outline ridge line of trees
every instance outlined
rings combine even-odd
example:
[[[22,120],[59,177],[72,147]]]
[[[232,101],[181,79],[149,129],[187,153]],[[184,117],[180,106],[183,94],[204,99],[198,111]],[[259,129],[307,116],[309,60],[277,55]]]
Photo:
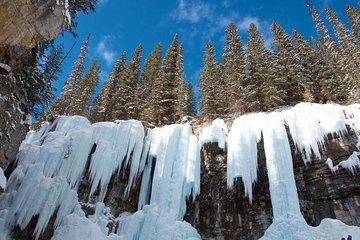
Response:
[[[206,45],[206,49],[203,59],[204,66],[199,79],[200,111],[207,116],[214,117],[219,115],[236,114],[259,111],[265,111],[281,105],[293,105],[302,101],[322,103],[336,102],[342,104],[358,102],[360,95],[360,48],[359,44],[360,10],[350,6],[346,7],[349,29],[340,20],[332,9],[326,8],[326,16],[332,26],[336,41],[313,5],[307,1],[307,5],[314,23],[318,40],[313,39],[311,44],[307,41],[294,29],[291,36],[276,22],[272,22],[271,29],[273,37],[271,50],[267,49],[264,40],[254,23],[250,24],[246,47],[244,47],[235,25],[231,22],[227,27],[225,33],[225,43],[221,63],[216,58],[214,45],[210,40]],[[178,38],[176,34],[163,59],[161,58],[162,46],[157,44],[151,54],[145,59],[143,67],[141,67],[142,55],[142,48],[140,44],[133,53],[130,60],[126,62],[126,52],[122,53],[113,68],[108,80],[104,85],[89,111],[87,110],[99,78],[100,66],[94,61],[83,78],[83,64],[90,35],[86,40],[79,56],[65,85],[61,96],[52,106],[52,112],[58,115],[85,115],[93,122],[112,121],[118,119],[137,119],[157,125],[175,123],[185,115],[196,116],[194,91],[191,82],[185,82],[183,58],[183,45],[178,43]]]

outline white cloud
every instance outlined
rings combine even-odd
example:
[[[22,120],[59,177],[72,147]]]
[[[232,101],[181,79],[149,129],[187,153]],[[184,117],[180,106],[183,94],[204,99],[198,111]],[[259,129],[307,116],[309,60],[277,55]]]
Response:
[[[171,17],[180,22],[181,21],[187,21],[192,23],[196,23],[204,19],[212,19],[213,17],[213,8],[211,4],[205,3],[200,0],[195,0],[191,1],[187,0],[179,0],[177,8],[173,10],[170,14]]]
[[[112,50],[109,46],[110,37],[108,36],[104,36],[98,44],[96,48],[95,54],[99,56],[105,61],[107,65],[112,65],[115,61],[116,56],[116,52]]]
[[[261,27],[260,21],[258,17],[249,16],[245,16],[245,17],[241,19],[235,23],[237,27],[240,32],[244,31],[248,31],[250,23],[254,23],[256,26]]]
[[[178,22],[190,23],[191,25],[186,25],[186,27],[180,28],[180,32],[182,32],[185,38],[192,39],[198,36],[200,36],[202,44],[206,43],[210,39],[214,37],[219,37],[220,34],[222,40],[223,38],[224,32],[228,24],[232,22],[236,25],[240,34],[247,34],[250,23],[254,23],[264,38],[265,46],[270,49],[272,38],[270,27],[270,22],[256,16],[248,15],[241,15],[237,12],[229,10],[225,13],[220,11],[221,4],[224,7],[231,5],[231,0],[223,0],[218,4],[212,4],[206,3],[202,0],[178,0],[178,4],[176,8],[170,12],[170,17]],[[325,1],[333,1],[331,0],[322,0]],[[188,42],[193,42],[189,40]]]

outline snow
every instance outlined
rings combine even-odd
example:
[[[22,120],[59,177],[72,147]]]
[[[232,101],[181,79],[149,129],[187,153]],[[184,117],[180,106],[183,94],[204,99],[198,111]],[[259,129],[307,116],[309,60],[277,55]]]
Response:
[[[91,219],[84,216],[79,216],[76,212],[65,217],[61,226],[56,229],[53,236],[50,240],[66,240],[70,239],[83,240],[126,240],[115,234],[111,234],[108,236],[97,222],[91,221]]]
[[[285,122],[289,127],[292,139],[294,142],[297,148],[302,155],[304,163],[310,162],[312,154],[318,159],[321,159],[321,153],[328,135],[329,134],[341,136],[347,133],[345,117],[342,106],[334,104],[325,104],[325,105],[310,103],[301,103],[288,110],[281,112],[281,114]]]
[[[184,221],[174,221],[169,215],[163,214],[162,206],[154,204],[144,206],[143,211],[139,211],[131,215],[124,218],[118,232],[123,239],[142,240],[196,240],[200,239],[200,236],[195,229],[188,223]]]
[[[219,148],[225,149],[227,138],[228,130],[227,126],[224,121],[225,120],[219,119],[215,119],[210,126],[203,129],[199,137],[199,141],[201,146],[202,146],[207,143],[218,143]]]
[[[358,227],[353,226],[349,226],[345,224],[338,220],[334,219],[324,218],[321,222],[319,226],[315,227],[308,226],[313,235],[315,240],[340,240],[343,236],[345,239],[349,236],[348,235],[352,236],[354,240],[358,238],[355,238],[360,236],[360,228]]]
[[[360,157],[360,152],[353,152],[353,154],[346,160],[341,161],[338,165],[334,166],[333,163],[333,162],[329,157],[326,162],[326,163],[331,171],[334,172],[338,171],[339,169],[339,167],[345,168],[346,169],[352,173],[352,175],[355,175],[355,173],[358,168],[360,169],[360,162],[359,155]]]
[[[5,176],[2,168],[0,166],[0,189],[1,187],[4,191],[6,188],[6,186],[7,180]]]

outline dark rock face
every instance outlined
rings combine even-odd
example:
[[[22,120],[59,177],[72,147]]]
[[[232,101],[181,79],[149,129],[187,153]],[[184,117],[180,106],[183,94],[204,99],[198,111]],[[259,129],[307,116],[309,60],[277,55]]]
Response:
[[[11,72],[6,72],[0,73],[0,165],[4,170],[8,166],[10,162],[14,160],[18,151],[19,147],[21,143],[25,137],[28,130],[29,130],[29,126],[24,123],[25,114],[20,110],[20,103],[16,97],[16,92],[9,88],[10,84],[6,84],[14,80],[12,76]],[[0,69],[5,70],[1,68]]]
[[[327,141],[324,160],[319,161],[315,160],[306,166],[303,164],[302,159],[298,156],[294,157],[294,169],[301,209],[304,217],[308,224],[314,226],[319,225],[322,218],[336,218],[347,224],[360,226],[360,171],[355,172],[354,176],[346,169],[340,168],[338,172],[332,173],[324,161],[329,157],[332,159],[335,165],[342,161],[347,159],[354,151],[358,151],[355,145],[357,138],[353,132],[349,130],[349,135],[344,137],[342,141],[338,138]]]
[[[272,221],[272,214],[268,178],[267,180],[266,165],[264,151],[258,151],[259,165],[258,180],[253,187],[253,203],[249,204],[249,200],[245,195],[244,186],[241,180],[237,179],[232,190],[227,189],[226,164],[226,152],[218,148],[217,144],[207,144],[202,148],[201,161],[202,159],[201,174],[201,187],[200,194],[192,205],[188,209],[185,219],[193,225],[198,231],[203,239],[259,239]],[[263,145],[259,143],[259,148]]]

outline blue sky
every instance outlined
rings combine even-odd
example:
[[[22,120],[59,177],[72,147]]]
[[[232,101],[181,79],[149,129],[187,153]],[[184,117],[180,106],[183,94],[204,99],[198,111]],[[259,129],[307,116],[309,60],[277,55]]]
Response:
[[[55,43],[63,43],[65,47],[64,52],[68,51],[75,42],[75,46],[63,63],[63,71],[59,76],[59,80],[54,85],[58,90],[56,94],[58,95],[78,55],[83,42],[88,32],[92,34],[87,54],[86,65],[87,67],[94,58],[102,64],[102,72],[99,87],[106,81],[115,61],[123,51],[127,51],[127,59],[131,58],[131,54],[140,42],[143,47],[143,60],[147,57],[159,41],[163,46],[163,55],[170,44],[174,35],[178,33],[180,42],[184,44],[184,64],[186,79],[196,86],[202,65],[202,57],[207,40],[212,40],[217,50],[218,58],[220,59],[224,42],[224,30],[229,22],[234,22],[238,28],[244,44],[246,43],[248,26],[252,21],[256,24],[263,35],[268,46],[271,44],[271,37],[270,26],[273,20],[277,22],[290,34],[292,29],[296,29],[307,39],[316,34],[304,0],[173,0],[99,0],[96,11],[87,15],[81,14],[76,19],[79,25],[76,31],[78,35],[77,39],[66,33],[57,39]],[[345,4],[357,6],[357,0],[312,0],[315,6],[324,16],[324,7],[328,6],[337,12],[338,16],[345,21]]]

